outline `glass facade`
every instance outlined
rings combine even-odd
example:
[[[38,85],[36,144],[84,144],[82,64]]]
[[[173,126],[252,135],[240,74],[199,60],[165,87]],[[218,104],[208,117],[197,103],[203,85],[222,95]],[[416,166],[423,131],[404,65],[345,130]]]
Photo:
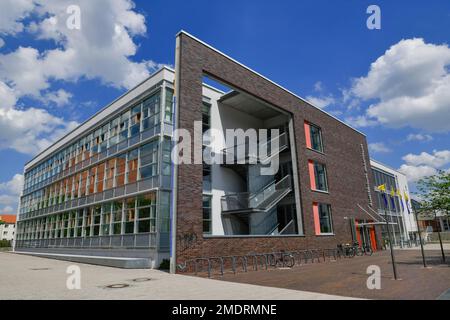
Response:
[[[394,244],[400,244],[400,240],[408,240],[406,234],[402,213],[403,209],[401,200],[396,193],[398,189],[396,178],[392,175],[383,171],[373,168],[372,171],[376,187],[381,185],[386,184],[386,194],[383,196],[381,192],[375,187],[376,195],[376,199],[380,215],[387,219],[389,222],[394,223],[390,226]],[[385,240],[388,238],[386,226],[382,224],[382,236]],[[391,197],[391,190],[394,190],[395,195]]]
[[[62,246],[117,247],[126,246],[157,247],[159,241],[168,247],[171,161],[170,157],[171,145],[171,136],[163,131],[167,125],[172,133],[173,110],[172,105],[174,90],[161,83],[151,89],[151,93],[113,117],[101,123],[74,142],[55,152],[46,159],[24,173],[24,189],[20,207],[17,238],[17,246],[49,246],[54,242]],[[66,243],[60,239],[70,239]]]

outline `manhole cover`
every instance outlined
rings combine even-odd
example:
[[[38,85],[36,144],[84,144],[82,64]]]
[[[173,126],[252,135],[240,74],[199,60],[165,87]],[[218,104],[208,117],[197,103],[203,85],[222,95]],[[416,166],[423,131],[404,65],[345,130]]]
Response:
[[[30,268],[30,270],[36,271],[45,270],[50,270],[50,268]]]
[[[114,284],[106,286],[106,288],[116,289],[129,287],[129,285],[127,284]]]
[[[145,282],[153,280],[154,279],[148,278],[138,278],[131,280],[134,282]]]

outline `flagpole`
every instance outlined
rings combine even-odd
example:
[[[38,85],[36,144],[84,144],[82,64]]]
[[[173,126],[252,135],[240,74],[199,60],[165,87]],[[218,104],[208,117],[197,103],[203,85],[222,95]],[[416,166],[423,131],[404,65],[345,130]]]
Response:
[[[422,237],[419,224],[418,215],[417,210],[413,210],[415,215],[416,221],[419,237],[421,249],[423,264],[424,268],[427,268],[426,259],[425,257],[423,244]],[[406,204],[408,207],[408,202],[405,198]],[[408,208],[409,210],[409,207]]]
[[[387,228],[389,244],[390,246],[391,259],[393,268],[394,278],[396,280],[398,280],[397,271],[396,265],[394,252],[391,235],[388,217],[387,214],[386,205],[384,209],[385,213],[386,227]],[[389,203],[388,202],[386,198],[386,194],[384,193],[381,194],[383,195],[385,200],[385,204]]]

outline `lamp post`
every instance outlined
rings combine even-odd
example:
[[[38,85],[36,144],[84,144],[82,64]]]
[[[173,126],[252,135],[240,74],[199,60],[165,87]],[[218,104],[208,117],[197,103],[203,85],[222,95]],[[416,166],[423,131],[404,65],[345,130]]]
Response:
[[[427,268],[427,266],[424,251],[423,242],[421,233],[419,223],[417,210],[413,209],[414,211],[419,236],[420,243],[422,256],[423,264],[424,268]],[[405,204],[408,205],[408,203]]]
[[[390,230],[388,217],[386,208],[383,210],[385,211],[385,215],[386,225],[388,236],[388,241],[389,241],[391,257],[393,269],[394,277],[395,280],[398,280],[397,271],[396,265],[394,252],[393,247]]]
[[[446,262],[446,258],[444,250],[441,236],[441,231],[440,233],[441,226],[439,226],[438,236],[440,245],[442,258],[444,264]],[[437,214],[435,211],[435,220],[437,220]]]

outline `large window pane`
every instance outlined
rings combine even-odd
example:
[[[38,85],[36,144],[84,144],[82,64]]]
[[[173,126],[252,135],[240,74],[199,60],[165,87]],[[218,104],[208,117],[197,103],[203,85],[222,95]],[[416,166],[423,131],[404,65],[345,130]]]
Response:
[[[318,190],[324,191],[328,191],[326,172],[326,170],[325,165],[315,162],[314,165],[314,172],[315,176],[316,188]]]
[[[317,206],[319,206],[319,212],[320,230],[321,234],[333,233],[332,225],[331,210],[331,206],[328,204],[323,204],[321,203]]]

